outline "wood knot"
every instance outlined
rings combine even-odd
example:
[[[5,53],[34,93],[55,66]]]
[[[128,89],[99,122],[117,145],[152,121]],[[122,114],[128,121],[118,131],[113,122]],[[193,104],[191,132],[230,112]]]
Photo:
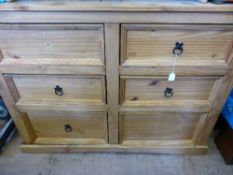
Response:
[[[138,97],[134,97],[130,100],[133,101],[137,101],[138,99]]]
[[[16,59],[20,59],[20,56],[14,55],[13,54],[13,58]]]
[[[131,57],[135,57],[136,56],[136,52],[131,52],[127,54],[129,55],[127,56]]]
[[[151,82],[148,84],[151,86],[153,86],[157,84],[159,82],[155,80]]]
[[[213,58],[217,56],[216,54],[212,54],[211,57],[213,57]]]

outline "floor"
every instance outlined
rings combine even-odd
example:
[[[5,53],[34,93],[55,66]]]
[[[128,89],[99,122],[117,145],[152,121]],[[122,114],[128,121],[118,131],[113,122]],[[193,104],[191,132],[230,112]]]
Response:
[[[233,175],[233,166],[225,165],[213,141],[213,136],[210,140],[210,148],[208,154],[204,156],[181,156],[169,155],[147,154],[140,154],[98,153],[82,153],[52,154],[26,154],[20,152],[19,146],[22,141],[18,134],[17,134],[0,155],[0,175],[74,175],[146,175]]]

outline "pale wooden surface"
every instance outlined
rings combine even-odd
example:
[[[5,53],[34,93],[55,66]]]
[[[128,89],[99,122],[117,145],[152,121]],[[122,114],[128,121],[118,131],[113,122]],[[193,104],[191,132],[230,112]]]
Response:
[[[1,65],[16,65],[1,70],[4,72],[26,73],[33,72],[46,73],[48,68],[50,70],[50,74],[56,71],[57,67],[54,68],[55,65],[63,66],[59,71],[70,73],[74,72],[79,73],[94,74],[92,73],[101,74],[105,74],[104,65],[104,46],[103,25],[89,24],[84,25],[82,24],[55,24],[51,25],[47,24],[34,25],[30,24],[23,24],[21,25],[0,25],[0,57],[2,61]],[[29,71],[22,67],[21,69],[20,65],[28,65]],[[66,65],[71,67],[68,70],[63,67]],[[72,66],[76,66],[76,69],[72,68]]]
[[[118,71],[119,63],[119,36],[120,28],[119,24],[105,24],[106,40],[105,39],[106,53],[106,71],[107,89],[107,93],[108,113],[108,117],[109,137],[109,143],[112,144],[118,144],[118,114],[119,94],[119,69]]]
[[[221,82],[215,86],[217,86],[220,88],[218,89],[217,89],[213,92],[212,92],[215,96],[214,100],[213,98],[212,101],[212,109],[208,116],[207,120],[206,120],[201,132],[197,139],[197,143],[199,144],[203,144],[208,138],[209,137],[214,126],[216,122],[224,104],[233,87],[233,63],[233,41],[232,43],[227,56],[226,58],[226,62],[227,62],[230,68],[227,72],[225,76],[222,78],[222,82]]]
[[[92,100],[81,100],[83,101],[76,100],[58,101],[38,100],[28,100],[20,99],[16,104],[17,108],[22,112],[26,112],[31,110],[40,111],[46,110],[61,111],[67,111],[86,112],[90,111],[95,112],[107,111],[107,105],[102,103],[103,102]]]
[[[67,59],[67,60],[64,59],[59,61],[59,62],[55,59],[42,59],[35,61],[33,59],[27,60],[15,60],[9,59],[1,62],[1,69],[2,73],[26,74],[48,74],[52,75],[57,74],[61,74],[72,75],[70,74],[77,75],[105,75],[105,66],[101,64],[93,64],[90,62],[85,62],[81,63],[76,60]],[[223,72],[222,68],[220,68],[219,72]]]
[[[192,140],[193,135],[201,116],[200,114],[193,114],[195,115],[189,114],[161,114],[142,114],[141,115],[133,114],[128,115],[126,114],[121,116],[121,127],[120,125],[121,131],[121,142],[128,141],[141,141],[145,140],[149,141],[160,140],[164,141],[165,140]]]
[[[233,20],[233,13],[229,12],[219,13],[211,11],[206,13],[202,13],[196,12],[197,13],[189,12],[185,11],[181,13],[176,11],[174,11],[167,13],[162,12],[164,11],[156,12],[131,12],[123,11],[106,12],[102,11],[98,12],[93,11],[87,12],[72,12],[68,11],[64,13],[53,11],[55,12],[47,11],[43,12],[39,11],[36,11],[28,15],[28,12],[23,11],[17,12],[19,11],[0,11],[0,17],[1,15],[0,22],[3,23],[63,23],[122,23],[132,23],[136,24],[140,23],[142,24],[149,23],[182,24],[186,23],[199,24],[231,24],[232,26]]]
[[[133,112],[139,113],[144,112],[142,113],[151,112],[209,112],[211,108],[211,104],[209,102],[201,100],[187,100],[185,101],[142,101],[144,102],[136,101],[129,101],[124,103],[119,107],[119,111],[121,112],[128,113],[135,113]]]
[[[77,25],[73,24],[67,25],[61,24],[45,25],[47,24],[33,25],[0,25],[0,38],[1,42],[0,45],[2,49],[1,52],[2,56],[6,59],[41,59],[45,58],[68,59],[93,59],[93,61],[103,61],[104,55],[103,46],[103,29],[102,25]]]
[[[106,113],[93,113],[89,112],[85,113],[69,112],[57,111],[59,112],[51,111],[42,111],[38,112],[30,111],[27,113],[37,138],[36,137],[35,143],[42,144],[89,144],[106,143],[108,142],[107,121],[107,117]],[[65,124],[69,124],[73,130],[71,132],[67,132],[63,129]]]
[[[63,102],[69,101],[86,101],[91,100],[99,102],[105,103],[106,98],[105,97],[105,81],[104,77],[100,77],[96,76],[97,77],[83,76],[61,76],[55,75],[57,76],[51,75],[50,76],[44,75],[13,75],[12,78],[19,94],[21,99],[31,101],[35,100],[38,101],[58,101]],[[57,85],[63,89],[63,95],[61,96],[56,95],[54,89]]]
[[[169,154],[190,155],[195,155],[206,154],[208,150],[208,147],[199,145],[195,146],[191,145],[173,145],[167,146],[169,145],[147,146],[143,145],[139,146],[118,145],[112,144],[108,144],[86,145],[52,145],[30,144],[25,144],[21,146],[21,150],[26,153],[62,153],[67,152],[65,153],[86,152],[109,152],[130,153],[154,153]]]
[[[122,100],[121,99],[122,103],[129,101],[168,101],[166,102],[179,100],[183,101],[190,100],[203,100],[208,101],[209,96],[215,82],[217,78],[205,78],[181,77],[177,77],[176,81],[168,84],[167,77],[145,77],[123,76],[121,82],[123,83],[121,91],[124,91],[124,96]],[[173,96],[169,98],[164,97],[164,91],[168,86],[173,88]]]
[[[227,12],[232,12],[233,6],[231,5],[217,5],[209,3],[204,3],[206,4],[201,3],[196,0],[181,0],[177,1],[167,0],[166,1],[160,0],[144,0],[143,2],[138,0],[122,0],[124,2],[119,2],[120,0],[106,0],[99,2],[97,2],[101,0],[88,0],[88,2],[69,0],[68,1],[56,0],[56,4],[51,0],[36,1],[32,0],[24,1],[18,0],[13,3],[7,3],[0,6],[0,10],[5,11],[38,11],[36,10],[45,11],[49,10],[52,11],[197,11],[202,12],[213,11],[220,12],[222,11]]]
[[[183,42],[184,53],[177,58],[176,70],[177,74],[185,75],[191,72],[190,74],[212,74],[216,74],[220,71],[225,74],[226,68],[226,64],[224,60],[227,54],[233,38],[233,26],[222,26],[194,25],[138,25],[122,25],[121,42],[121,74],[134,74],[138,75],[140,74],[144,75],[155,74],[168,74],[171,69],[173,59],[172,50],[176,42]],[[195,70],[195,65],[199,65]],[[201,64],[202,69],[198,68]],[[211,64],[210,67],[207,65]]]
[[[122,63],[129,61],[137,60],[154,61],[171,61],[171,52],[176,42],[182,42],[183,44],[184,51],[178,60],[179,62],[186,61],[194,61],[198,62],[200,60],[204,61],[217,60],[224,60],[226,53],[229,48],[232,41],[233,33],[233,26],[220,26],[196,25],[198,26],[190,25],[122,25],[125,31],[125,35],[122,35],[122,39],[127,41],[121,47],[127,49],[122,51],[122,56],[121,54]]]
[[[182,3],[169,4],[161,2],[143,4],[135,2],[110,3],[100,2],[83,3],[76,1],[71,5],[71,1],[51,3],[51,1],[24,1],[0,6],[0,50],[0,66],[3,76],[1,81],[2,91],[9,107],[27,144],[21,147],[25,151],[65,152],[80,151],[154,152],[164,153],[195,154],[204,154],[207,149],[207,139],[216,121],[221,108],[232,86],[232,58],[233,20],[232,5],[224,6]],[[174,89],[174,97],[164,99],[164,90],[167,86],[166,79],[172,65],[172,49],[176,41],[184,42],[184,53],[177,61],[177,81],[169,85]],[[60,85],[64,91],[64,96],[58,97],[53,94],[55,85]],[[74,129],[73,134],[64,133],[64,125],[68,122]]]
[[[33,142],[35,138],[35,136],[31,129],[31,127],[28,120],[27,121],[27,116],[26,116],[18,111],[13,97],[1,73],[0,76],[0,94],[4,102],[8,109],[8,110],[14,121],[16,126],[17,126],[18,130],[23,138],[25,144],[29,144]]]
[[[220,76],[218,77],[224,76],[226,72],[229,67],[225,62],[224,60],[219,60],[213,61],[215,60],[208,61],[202,60],[194,61],[184,61],[179,59],[176,63],[176,75],[185,76]],[[157,61],[149,60],[141,59],[143,60],[136,60],[128,61],[121,65],[119,69],[120,69],[120,74],[123,75],[150,75],[150,76],[154,75],[158,76],[159,75],[166,75],[166,76],[170,73],[172,65],[172,61],[171,61],[173,57],[171,53],[170,55],[170,61],[164,61],[161,59]],[[3,70],[6,71],[8,70]]]

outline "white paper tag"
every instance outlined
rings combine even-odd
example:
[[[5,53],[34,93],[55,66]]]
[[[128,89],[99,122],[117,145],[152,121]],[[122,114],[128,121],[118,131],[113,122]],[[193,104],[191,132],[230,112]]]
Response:
[[[175,81],[176,75],[173,71],[172,73],[170,73],[168,77],[168,81]]]

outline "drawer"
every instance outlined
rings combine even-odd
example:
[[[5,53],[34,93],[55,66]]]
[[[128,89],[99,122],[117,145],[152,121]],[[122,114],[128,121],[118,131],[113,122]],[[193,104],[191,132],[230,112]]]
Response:
[[[93,113],[89,112],[79,113],[75,112],[53,111],[28,111],[27,113],[28,117],[36,138],[34,142],[37,144],[96,144],[107,143],[108,141],[107,122],[107,118],[106,113],[98,112]]]
[[[176,81],[168,83],[167,77],[156,77],[150,76],[146,77],[140,76],[121,76],[120,85],[120,97],[121,111],[127,111],[125,112],[134,111],[148,110],[157,111],[172,111],[201,112],[208,112],[212,98],[218,87],[218,82],[222,80],[215,77],[208,77],[210,78],[202,77],[180,77],[176,78]],[[172,88],[172,96],[165,97],[165,91],[167,87]]]
[[[6,24],[0,26],[0,48],[1,68],[2,72],[7,73],[47,73],[51,74],[68,73],[78,73],[103,74],[105,73],[104,66],[105,63],[104,58],[104,42],[103,25],[99,24],[16,24],[4,25]],[[56,68],[57,65],[61,67]]]
[[[120,71],[122,75],[167,75],[171,70],[173,59],[173,52],[172,52],[176,42],[183,43],[183,52],[177,60],[176,74],[191,75],[221,75],[225,74],[227,67],[226,63],[229,56],[232,45],[233,33],[233,26],[190,25],[154,25],[132,24],[124,24],[121,28],[121,64]]]
[[[106,102],[105,99],[105,80],[104,76],[85,76],[51,75],[4,75],[5,79],[9,87],[15,94],[13,94],[18,99],[15,99],[18,107],[21,111],[28,110],[44,110],[49,109],[54,107],[54,109],[65,108],[62,110],[78,110],[80,105],[80,110],[92,110],[96,111],[100,110],[104,110]],[[95,106],[96,108],[90,109]]]
[[[193,114],[191,113],[161,113],[145,114],[136,113],[132,114],[120,114],[120,140],[121,144],[133,144],[137,145],[156,144],[160,145],[167,144],[172,145],[179,144],[189,144],[191,145],[195,143],[197,138],[200,133],[201,128],[204,123],[206,119],[206,114],[198,113]]]

